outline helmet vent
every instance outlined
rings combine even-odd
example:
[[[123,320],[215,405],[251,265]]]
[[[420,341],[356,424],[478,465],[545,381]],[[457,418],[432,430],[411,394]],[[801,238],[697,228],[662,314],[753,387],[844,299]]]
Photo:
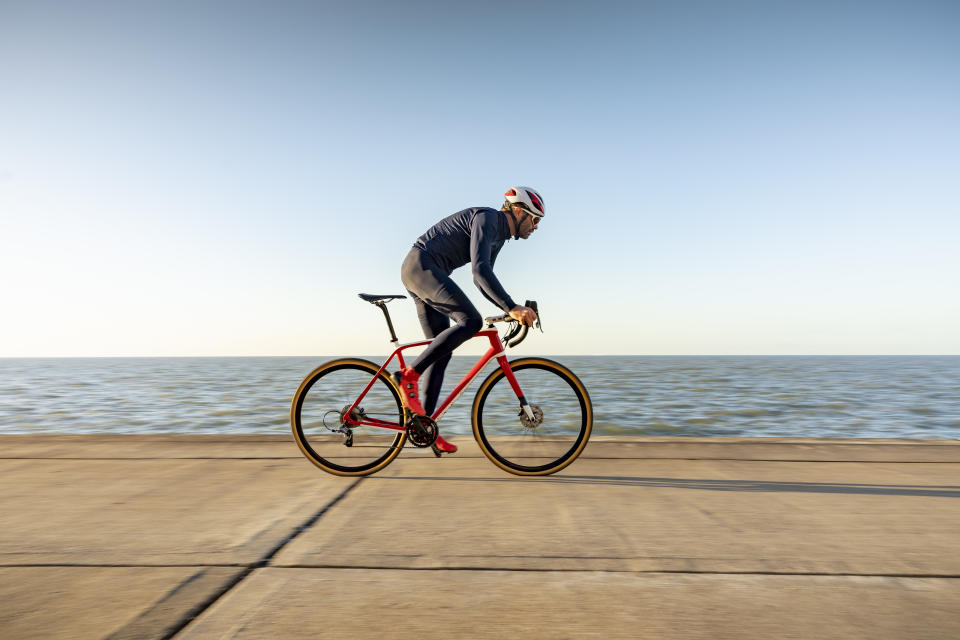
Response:
[[[530,200],[536,207],[542,215],[544,212],[544,208],[541,200],[536,193],[531,192],[526,190],[526,192]]]

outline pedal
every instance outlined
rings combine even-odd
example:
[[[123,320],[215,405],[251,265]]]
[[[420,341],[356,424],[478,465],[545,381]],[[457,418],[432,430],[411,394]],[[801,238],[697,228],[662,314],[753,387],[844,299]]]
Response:
[[[441,456],[442,458],[442,453],[436,444],[432,444],[434,445],[431,445],[432,450],[436,457],[440,458]]]

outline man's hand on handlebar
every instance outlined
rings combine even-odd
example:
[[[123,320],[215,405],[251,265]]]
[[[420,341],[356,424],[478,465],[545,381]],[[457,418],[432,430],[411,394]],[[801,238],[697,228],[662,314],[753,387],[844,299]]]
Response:
[[[508,312],[510,317],[524,325],[528,326],[532,326],[537,319],[537,314],[533,309],[524,306],[516,305]]]

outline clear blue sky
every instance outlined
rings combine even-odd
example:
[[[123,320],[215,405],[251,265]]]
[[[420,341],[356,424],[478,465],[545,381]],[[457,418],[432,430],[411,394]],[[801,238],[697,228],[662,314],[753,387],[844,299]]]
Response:
[[[399,266],[413,239],[441,217],[467,206],[499,206],[506,187],[525,183],[543,192],[549,216],[530,240],[509,242],[498,259],[497,274],[514,298],[539,300],[546,330],[526,352],[603,354],[960,353],[960,4],[953,2],[733,2],[539,3],[361,2],[0,2],[0,300],[0,356],[375,354],[387,350],[382,317],[355,293],[400,293]],[[402,340],[420,337],[411,302],[392,306]],[[495,313],[463,272],[456,277],[484,314]]]

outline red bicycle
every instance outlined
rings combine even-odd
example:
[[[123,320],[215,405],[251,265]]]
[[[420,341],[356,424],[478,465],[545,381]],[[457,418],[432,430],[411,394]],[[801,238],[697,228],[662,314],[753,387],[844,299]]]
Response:
[[[529,327],[520,325],[507,314],[485,319],[485,327],[473,337],[489,339],[490,347],[430,417],[414,415],[404,408],[399,392],[386,369],[396,359],[398,369],[405,366],[403,350],[428,345],[430,340],[399,345],[386,304],[405,295],[359,295],[362,299],[379,307],[383,311],[395,350],[382,365],[358,358],[335,359],[319,366],[304,378],[292,399],[291,426],[295,440],[305,456],[323,470],[336,475],[358,476],[376,473],[395,459],[407,442],[416,447],[430,447],[440,456],[435,444],[438,434],[437,422],[490,361],[495,360],[499,366],[481,384],[474,399],[471,417],[473,434],[483,453],[498,467],[513,474],[533,476],[555,473],[573,462],[584,449],[591,433],[593,420],[592,405],[586,388],[570,370],[554,361],[543,358],[525,358],[508,361],[504,348],[516,346],[526,338]],[[509,328],[501,338],[494,324],[506,322]],[[536,303],[528,301],[526,305],[536,310]]]

